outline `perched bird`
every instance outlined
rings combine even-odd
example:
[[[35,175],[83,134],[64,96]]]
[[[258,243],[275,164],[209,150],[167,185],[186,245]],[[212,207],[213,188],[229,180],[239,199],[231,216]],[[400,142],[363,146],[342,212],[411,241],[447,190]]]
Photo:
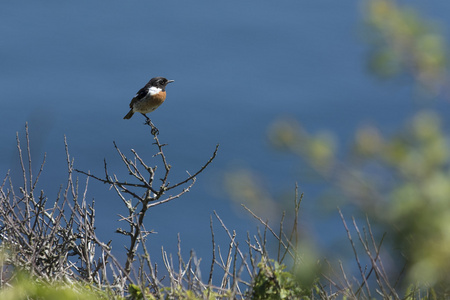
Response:
[[[166,97],[166,93],[165,88],[167,84],[172,82],[175,80],[169,80],[163,77],[155,77],[150,80],[142,89],[140,89],[130,103],[130,111],[125,115],[124,119],[130,119],[136,111],[137,112],[141,113],[147,118],[147,122],[151,122],[149,118],[145,114],[152,112],[157,108],[165,101]]]

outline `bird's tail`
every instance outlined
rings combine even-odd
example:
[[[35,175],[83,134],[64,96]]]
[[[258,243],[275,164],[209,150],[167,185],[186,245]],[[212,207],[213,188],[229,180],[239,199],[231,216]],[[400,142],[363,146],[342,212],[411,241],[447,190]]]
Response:
[[[125,115],[123,119],[130,119],[133,115],[134,113],[132,109],[126,114],[128,115]]]

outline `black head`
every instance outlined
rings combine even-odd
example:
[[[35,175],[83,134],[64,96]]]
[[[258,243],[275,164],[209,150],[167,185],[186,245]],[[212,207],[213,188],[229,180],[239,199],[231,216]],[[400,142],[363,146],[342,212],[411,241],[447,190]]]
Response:
[[[175,80],[169,80],[163,77],[154,77],[156,78],[152,78],[149,82],[148,85],[163,89],[161,90],[164,90],[166,85],[169,83],[173,82]]]

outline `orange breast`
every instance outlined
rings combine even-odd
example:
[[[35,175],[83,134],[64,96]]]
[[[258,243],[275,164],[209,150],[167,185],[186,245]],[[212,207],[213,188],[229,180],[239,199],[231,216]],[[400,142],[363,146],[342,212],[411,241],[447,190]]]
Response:
[[[164,102],[166,97],[166,91],[162,91],[157,94],[151,96],[149,95],[146,97],[136,102],[133,106],[133,110],[136,112],[145,113],[143,114],[148,113],[153,111],[157,108]]]
[[[164,102],[166,97],[166,92],[164,91],[159,92],[159,93],[152,96],[151,97],[151,102],[155,103],[154,104],[159,106],[160,105]]]

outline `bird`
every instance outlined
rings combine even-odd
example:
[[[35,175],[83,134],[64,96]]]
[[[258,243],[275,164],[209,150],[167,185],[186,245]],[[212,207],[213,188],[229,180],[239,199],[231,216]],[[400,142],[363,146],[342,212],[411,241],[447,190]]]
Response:
[[[132,99],[130,103],[130,111],[125,115],[123,119],[130,119],[137,111],[146,117],[147,121],[146,123],[151,124],[150,119],[145,115],[151,112],[158,108],[166,99],[166,93],[165,89],[167,84],[175,81],[173,80],[169,80],[163,77],[153,77],[143,88],[142,87]]]

